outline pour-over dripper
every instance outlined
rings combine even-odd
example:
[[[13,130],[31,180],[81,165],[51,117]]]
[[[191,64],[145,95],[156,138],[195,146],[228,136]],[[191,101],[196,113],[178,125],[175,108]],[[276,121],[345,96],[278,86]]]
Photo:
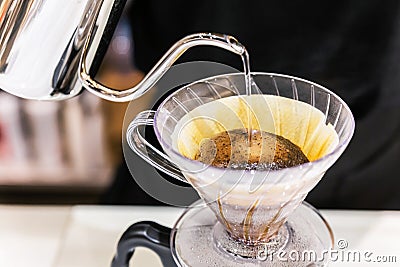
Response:
[[[245,96],[244,74],[232,74],[219,76],[194,83],[184,87],[168,97],[156,112],[150,111],[140,114],[132,123],[128,130],[128,142],[132,148],[154,166],[190,182],[217,217],[219,224],[215,226],[214,239],[217,246],[235,255],[250,258],[257,257],[253,248],[272,242],[279,243],[276,249],[284,245],[289,234],[283,226],[287,218],[301,203],[309,192],[318,182],[326,171],[337,159],[348,145],[354,130],[354,119],[347,105],[336,95],[319,85],[300,79],[283,75],[263,73],[252,73],[254,96]],[[223,130],[248,127],[260,129],[283,136],[302,148],[311,162],[294,167],[278,170],[258,170],[254,171],[216,168],[191,159],[200,141]],[[162,154],[148,146],[137,130],[140,125],[154,123],[156,135],[167,155]],[[183,172],[184,178],[178,172]]]

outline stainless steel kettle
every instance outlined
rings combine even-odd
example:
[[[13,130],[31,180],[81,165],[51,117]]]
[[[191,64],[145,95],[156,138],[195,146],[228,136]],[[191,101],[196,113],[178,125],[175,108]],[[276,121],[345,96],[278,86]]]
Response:
[[[0,89],[23,98],[43,100],[60,100],[72,97],[78,94],[83,87],[102,98],[113,101],[129,101],[142,95],[154,85],[157,81],[188,48],[199,45],[209,45],[221,47],[237,54],[243,55],[245,49],[236,39],[230,36],[219,34],[200,33],[187,36],[176,43],[160,60],[156,65],[137,86],[120,91],[109,88],[99,83],[92,78],[92,70],[98,66],[124,7],[126,0],[70,0],[66,1],[44,0],[1,0],[0,5]]]

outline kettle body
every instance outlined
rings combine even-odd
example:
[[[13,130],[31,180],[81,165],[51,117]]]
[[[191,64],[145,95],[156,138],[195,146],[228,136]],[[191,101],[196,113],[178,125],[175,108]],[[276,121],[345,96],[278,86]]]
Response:
[[[81,91],[82,87],[101,98],[117,102],[124,102],[138,98],[153,87],[179,57],[189,48],[200,45],[207,45],[219,47],[242,56],[246,56],[248,51],[233,37],[225,34],[201,33],[189,35],[176,42],[164,55],[140,83],[131,88],[123,90],[117,90],[108,87],[93,79],[93,73],[100,63],[124,8],[126,0],[70,0],[66,1],[44,0],[2,0],[0,4],[0,89],[12,94],[23,98],[41,100],[61,100],[75,96]]]
[[[0,89],[23,98],[43,100],[64,99],[72,97],[78,94],[83,88],[78,76],[79,63],[85,47],[85,42],[91,34],[90,45],[87,46],[86,64],[90,67],[96,55],[102,58],[106,49],[98,46],[107,44],[103,38],[111,39],[114,30],[126,1],[112,0],[72,0],[64,1],[42,0],[3,0],[0,5]],[[99,56],[99,50],[103,55]]]

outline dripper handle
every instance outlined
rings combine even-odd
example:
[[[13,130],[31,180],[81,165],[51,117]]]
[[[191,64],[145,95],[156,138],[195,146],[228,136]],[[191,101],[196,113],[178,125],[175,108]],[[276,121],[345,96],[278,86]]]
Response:
[[[83,86],[92,93],[104,99],[116,102],[123,102],[135,99],[141,96],[154,86],[159,79],[163,76],[179,57],[188,49],[195,46],[204,45],[219,47],[227,50],[236,54],[241,55],[245,53],[245,47],[241,44],[233,37],[225,34],[209,33],[198,33],[187,36],[175,43],[164,55],[142,80],[142,81],[135,86],[121,91],[110,88],[96,81],[88,74],[86,64],[86,58],[88,53],[88,49],[93,30],[93,25],[84,46],[80,62],[79,77]]]
[[[127,130],[126,136],[128,144],[133,151],[143,159],[154,167],[168,175],[183,182],[188,183],[178,167],[172,163],[168,156],[156,148],[148,142],[142,134],[143,127],[148,125],[153,126],[154,121],[155,111],[148,110],[146,111],[140,112],[130,124]]]
[[[138,247],[145,247],[152,250],[158,254],[164,267],[176,267],[170,248],[170,239],[171,229],[154,222],[148,221],[142,221],[144,222],[139,222],[132,225],[124,232],[119,241],[117,246],[117,250],[110,267],[129,267],[129,262],[134,253],[135,249]]]

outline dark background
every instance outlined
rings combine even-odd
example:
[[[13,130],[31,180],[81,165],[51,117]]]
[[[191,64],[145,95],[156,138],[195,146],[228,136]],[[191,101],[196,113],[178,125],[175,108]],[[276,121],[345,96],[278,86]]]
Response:
[[[341,158],[327,173],[320,183],[309,195],[307,200],[319,208],[392,209],[400,209],[400,184],[398,168],[400,161],[400,99],[399,94],[400,52],[400,1],[224,1],[173,1],[139,0],[133,2],[128,13],[135,45],[134,56],[136,66],[145,73],[149,70],[174,42],[188,34],[199,32],[219,32],[235,36],[249,50],[252,70],[289,74],[314,81],[329,88],[342,97],[352,110],[356,119],[356,131],[350,146]],[[107,203],[155,203],[141,194],[130,178],[126,167],[122,166],[111,191],[112,196]],[[240,57],[215,48],[198,47],[187,52],[179,61],[208,60],[225,63],[241,69]]]

